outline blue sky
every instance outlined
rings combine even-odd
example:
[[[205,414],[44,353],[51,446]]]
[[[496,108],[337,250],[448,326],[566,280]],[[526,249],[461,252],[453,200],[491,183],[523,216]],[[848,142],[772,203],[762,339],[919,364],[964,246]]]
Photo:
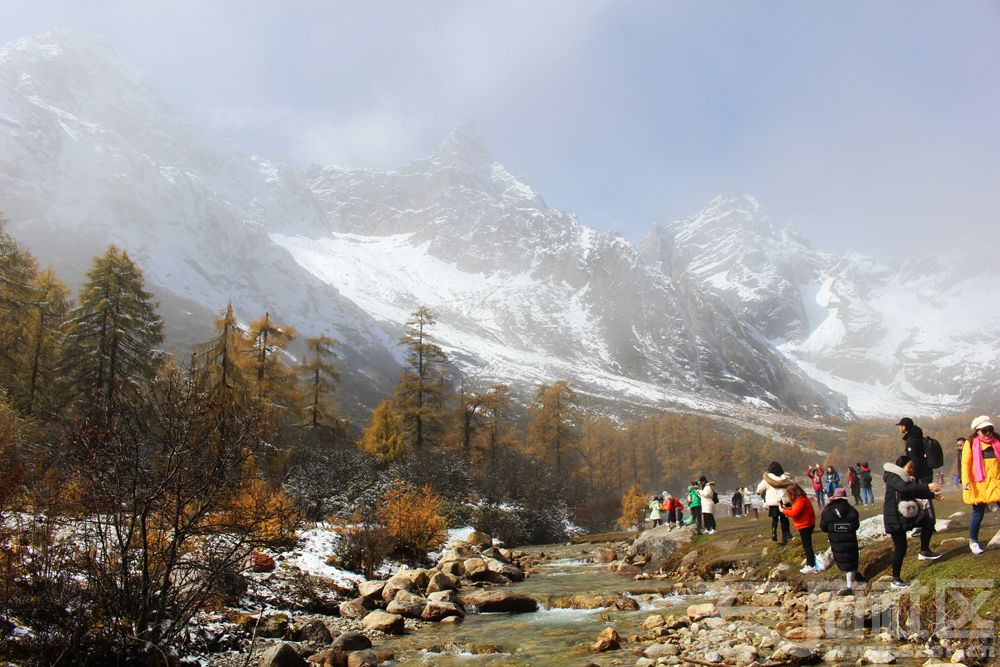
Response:
[[[670,220],[694,214],[719,192],[748,192],[758,197],[777,221],[795,223],[818,247],[834,251],[855,249],[883,259],[950,245],[978,248],[1000,241],[1000,3],[987,1],[939,2],[642,2],[630,0],[361,2],[52,1],[1,0],[0,42],[63,25],[83,26],[101,35],[172,104],[252,152],[303,166],[312,162],[385,168],[426,155],[462,120],[471,120],[496,158],[531,182],[550,205],[577,213],[583,223],[639,240],[654,219]]]

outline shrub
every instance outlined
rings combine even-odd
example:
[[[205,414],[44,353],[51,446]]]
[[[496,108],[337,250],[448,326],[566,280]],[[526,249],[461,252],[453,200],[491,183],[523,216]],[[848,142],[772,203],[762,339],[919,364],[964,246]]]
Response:
[[[393,542],[395,553],[405,557],[421,559],[430,551],[439,547],[445,541],[447,522],[442,515],[441,499],[431,491],[430,487],[425,485],[419,490],[403,483],[397,483],[390,487],[379,507],[378,513],[382,524],[386,527],[388,535]]]
[[[338,532],[341,536],[331,557],[332,564],[345,569],[363,574],[366,579],[371,579],[393,549],[393,541],[390,537],[386,528],[372,520],[375,517],[364,517],[356,510],[353,525],[341,527]]]

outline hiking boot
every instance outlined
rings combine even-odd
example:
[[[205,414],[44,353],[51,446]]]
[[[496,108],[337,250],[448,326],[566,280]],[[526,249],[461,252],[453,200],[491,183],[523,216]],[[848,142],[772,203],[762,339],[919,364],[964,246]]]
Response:
[[[975,555],[980,555],[984,553],[984,549],[979,543],[979,542],[974,540],[970,540],[969,544],[971,552]]]
[[[800,569],[800,573],[807,574],[814,574],[819,571],[813,566],[806,565]]]
[[[847,596],[852,595],[854,594],[852,589],[850,588],[846,588],[839,590],[837,594],[840,596]]]
[[[917,537],[921,535],[922,529],[919,527],[913,529],[910,533],[910,537]]]
[[[909,584],[906,582],[899,579],[893,579],[890,583],[890,588],[894,589],[898,589],[907,588]]]
[[[921,560],[935,560],[940,558],[941,554],[928,549],[929,550],[922,550],[919,552],[918,559]]]

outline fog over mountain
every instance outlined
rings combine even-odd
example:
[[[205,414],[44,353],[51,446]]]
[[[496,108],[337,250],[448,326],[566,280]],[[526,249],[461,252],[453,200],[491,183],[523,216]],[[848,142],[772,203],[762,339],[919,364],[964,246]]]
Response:
[[[79,281],[91,257],[112,241],[130,250],[157,296],[175,349],[208,337],[211,317],[231,299],[245,320],[267,312],[308,336],[326,332],[343,340],[344,396],[367,406],[395,383],[401,353],[395,342],[412,310],[427,304],[440,318],[434,334],[467,378],[482,383],[506,382],[525,395],[540,383],[567,377],[583,393],[605,402],[694,409],[765,421],[784,411],[802,417],[917,414],[970,410],[1000,396],[988,382],[996,373],[1000,335],[969,314],[997,300],[1000,282],[989,266],[918,258],[891,266],[859,255],[833,256],[816,249],[792,227],[776,224],[751,195],[720,196],[693,218],[653,225],[641,247],[584,225],[571,213],[550,208],[534,187],[496,162],[470,123],[456,128],[431,156],[383,172],[318,165],[303,171],[248,154],[176,112],[103,42],[83,30],[60,30],[10,43],[0,53],[0,205],[12,233],[68,280]]]

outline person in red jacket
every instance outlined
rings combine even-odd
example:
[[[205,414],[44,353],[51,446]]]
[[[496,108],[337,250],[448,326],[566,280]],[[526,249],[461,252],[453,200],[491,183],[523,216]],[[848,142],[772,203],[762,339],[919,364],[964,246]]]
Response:
[[[811,503],[802,487],[797,484],[793,484],[787,488],[787,500],[783,502],[780,511],[792,520],[794,528],[798,530],[805,554],[807,564],[799,571],[808,574],[818,572],[812,541],[812,536],[816,523],[815,512]]]

